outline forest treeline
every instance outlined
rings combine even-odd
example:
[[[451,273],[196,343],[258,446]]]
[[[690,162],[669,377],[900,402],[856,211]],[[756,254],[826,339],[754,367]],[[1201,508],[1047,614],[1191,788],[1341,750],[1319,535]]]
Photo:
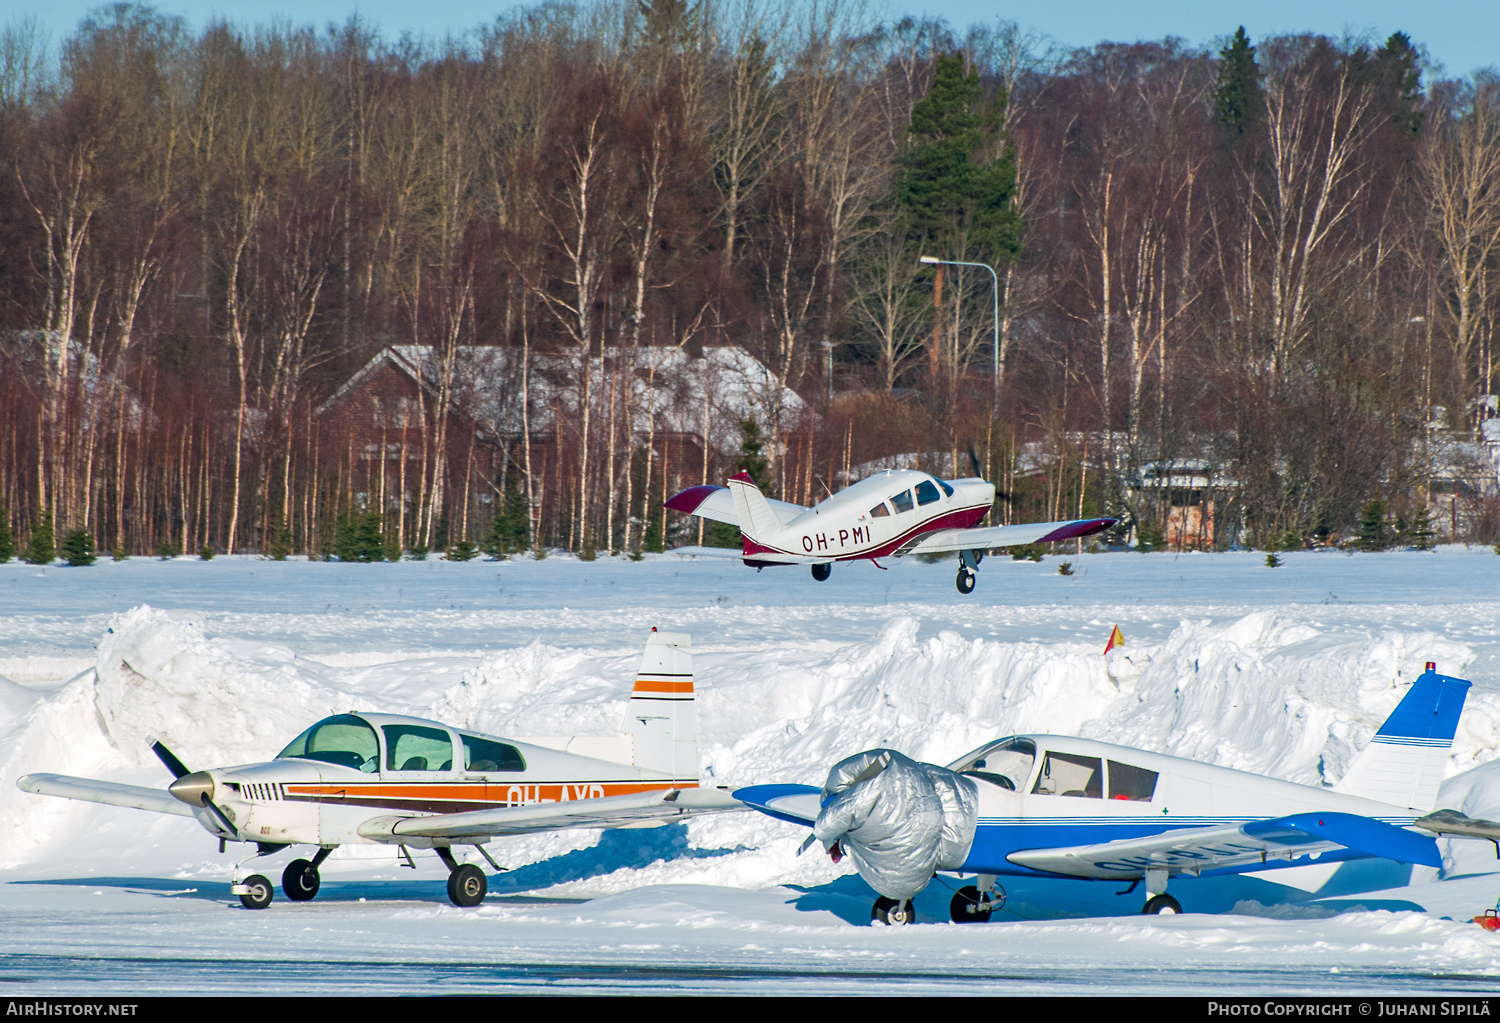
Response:
[[[965,471],[969,441],[1012,497],[996,514],[1011,519],[1110,511],[1143,528],[1165,522],[1167,489],[1139,485],[1152,466],[1192,463],[1210,479],[1220,542],[1305,543],[1348,536],[1374,500],[1402,515],[1425,505],[1435,476],[1463,476],[1464,534],[1495,541],[1494,465],[1454,458],[1490,413],[1500,262],[1500,86],[1491,76],[1435,81],[1411,38],[1232,37],[1202,50],[1173,39],[1065,51],[1004,21],[958,31],[938,20],[873,21],[851,0],[807,0],[794,7],[755,0],[605,0],[519,8],[461,38],[388,40],[358,18],[329,28],[187,23],[138,4],[102,7],[54,48],[26,21],[0,37],[0,505],[15,535],[84,533],[98,549],[328,552],[363,529],[394,554],[501,536],[505,545],[615,551],[659,547],[685,528],[661,511],[662,496],[758,458],[769,490],[811,502],[874,460],[914,452],[934,471]],[[635,404],[639,349],[742,346],[806,404],[764,399],[739,451],[695,452]],[[327,402],[374,355],[391,345],[421,346],[433,368],[403,429],[399,468]],[[462,353],[479,345],[513,349],[521,375],[503,386],[511,430],[473,413]],[[543,356],[551,374],[545,431],[528,376]]]

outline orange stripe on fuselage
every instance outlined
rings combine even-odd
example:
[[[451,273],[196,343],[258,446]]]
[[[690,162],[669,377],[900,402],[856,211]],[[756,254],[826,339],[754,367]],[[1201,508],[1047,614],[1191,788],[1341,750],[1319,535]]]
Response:
[[[380,783],[325,784],[287,784],[286,789],[289,796],[312,797],[321,801],[357,801],[368,805],[370,801],[389,800],[393,801],[428,800],[479,803],[496,806],[527,805],[537,803],[569,801],[698,787],[697,781],[647,782],[568,782],[564,783],[450,782],[393,781]]]
[[[693,682],[678,682],[638,679],[635,683],[634,692],[663,693],[694,693]]]

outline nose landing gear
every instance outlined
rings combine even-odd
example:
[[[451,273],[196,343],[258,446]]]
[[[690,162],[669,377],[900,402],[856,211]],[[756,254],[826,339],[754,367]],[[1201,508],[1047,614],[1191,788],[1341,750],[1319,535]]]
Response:
[[[960,552],[960,566],[957,574],[956,585],[959,592],[966,595],[972,592],[976,583],[976,569],[983,559],[983,550],[967,550]]]
[[[876,900],[872,909],[872,923],[879,923],[891,926],[901,926],[915,922],[915,913],[912,901],[908,899],[900,901],[882,896]]]

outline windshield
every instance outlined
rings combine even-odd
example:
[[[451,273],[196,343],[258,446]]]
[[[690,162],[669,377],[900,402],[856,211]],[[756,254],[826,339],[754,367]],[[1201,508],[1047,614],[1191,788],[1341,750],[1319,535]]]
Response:
[[[1036,754],[1035,743],[1028,739],[1019,737],[1010,737],[982,748],[963,760],[954,770],[960,773],[991,783],[1008,790],[1017,791],[1023,789],[1030,775]]]
[[[355,769],[367,773],[374,773],[378,766],[378,744],[375,732],[364,720],[352,715],[336,715],[319,721],[301,734],[277,755],[277,759],[301,759],[317,761]]]

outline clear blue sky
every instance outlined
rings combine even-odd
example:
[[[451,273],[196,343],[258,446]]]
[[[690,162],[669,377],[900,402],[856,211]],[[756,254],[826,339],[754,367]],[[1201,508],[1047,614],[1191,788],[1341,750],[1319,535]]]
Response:
[[[874,0],[887,13],[923,13],[945,17],[957,28],[993,18],[1008,18],[1070,46],[1086,46],[1102,40],[1129,41],[1179,35],[1195,45],[1211,42],[1243,23],[1253,39],[1274,33],[1307,31],[1339,36],[1349,31],[1383,40],[1393,31],[1405,31],[1453,76],[1466,76],[1478,68],[1500,65],[1500,0],[1445,0],[1420,4],[1399,0],[1044,0]],[[159,0],[158,9],[185,15],[196,24],[218,14],[243,22],[266,21],[279,16],[299,23],[341,21],[356,11],[380,26],[384,35],[395,37],[403,31],[432,35],[463,31],[492,18],[513,4],[497,0],[178,0]],[[0,0],[0,21],[34,13],[56,39],[71,30],[96,3],[92,0]]]

